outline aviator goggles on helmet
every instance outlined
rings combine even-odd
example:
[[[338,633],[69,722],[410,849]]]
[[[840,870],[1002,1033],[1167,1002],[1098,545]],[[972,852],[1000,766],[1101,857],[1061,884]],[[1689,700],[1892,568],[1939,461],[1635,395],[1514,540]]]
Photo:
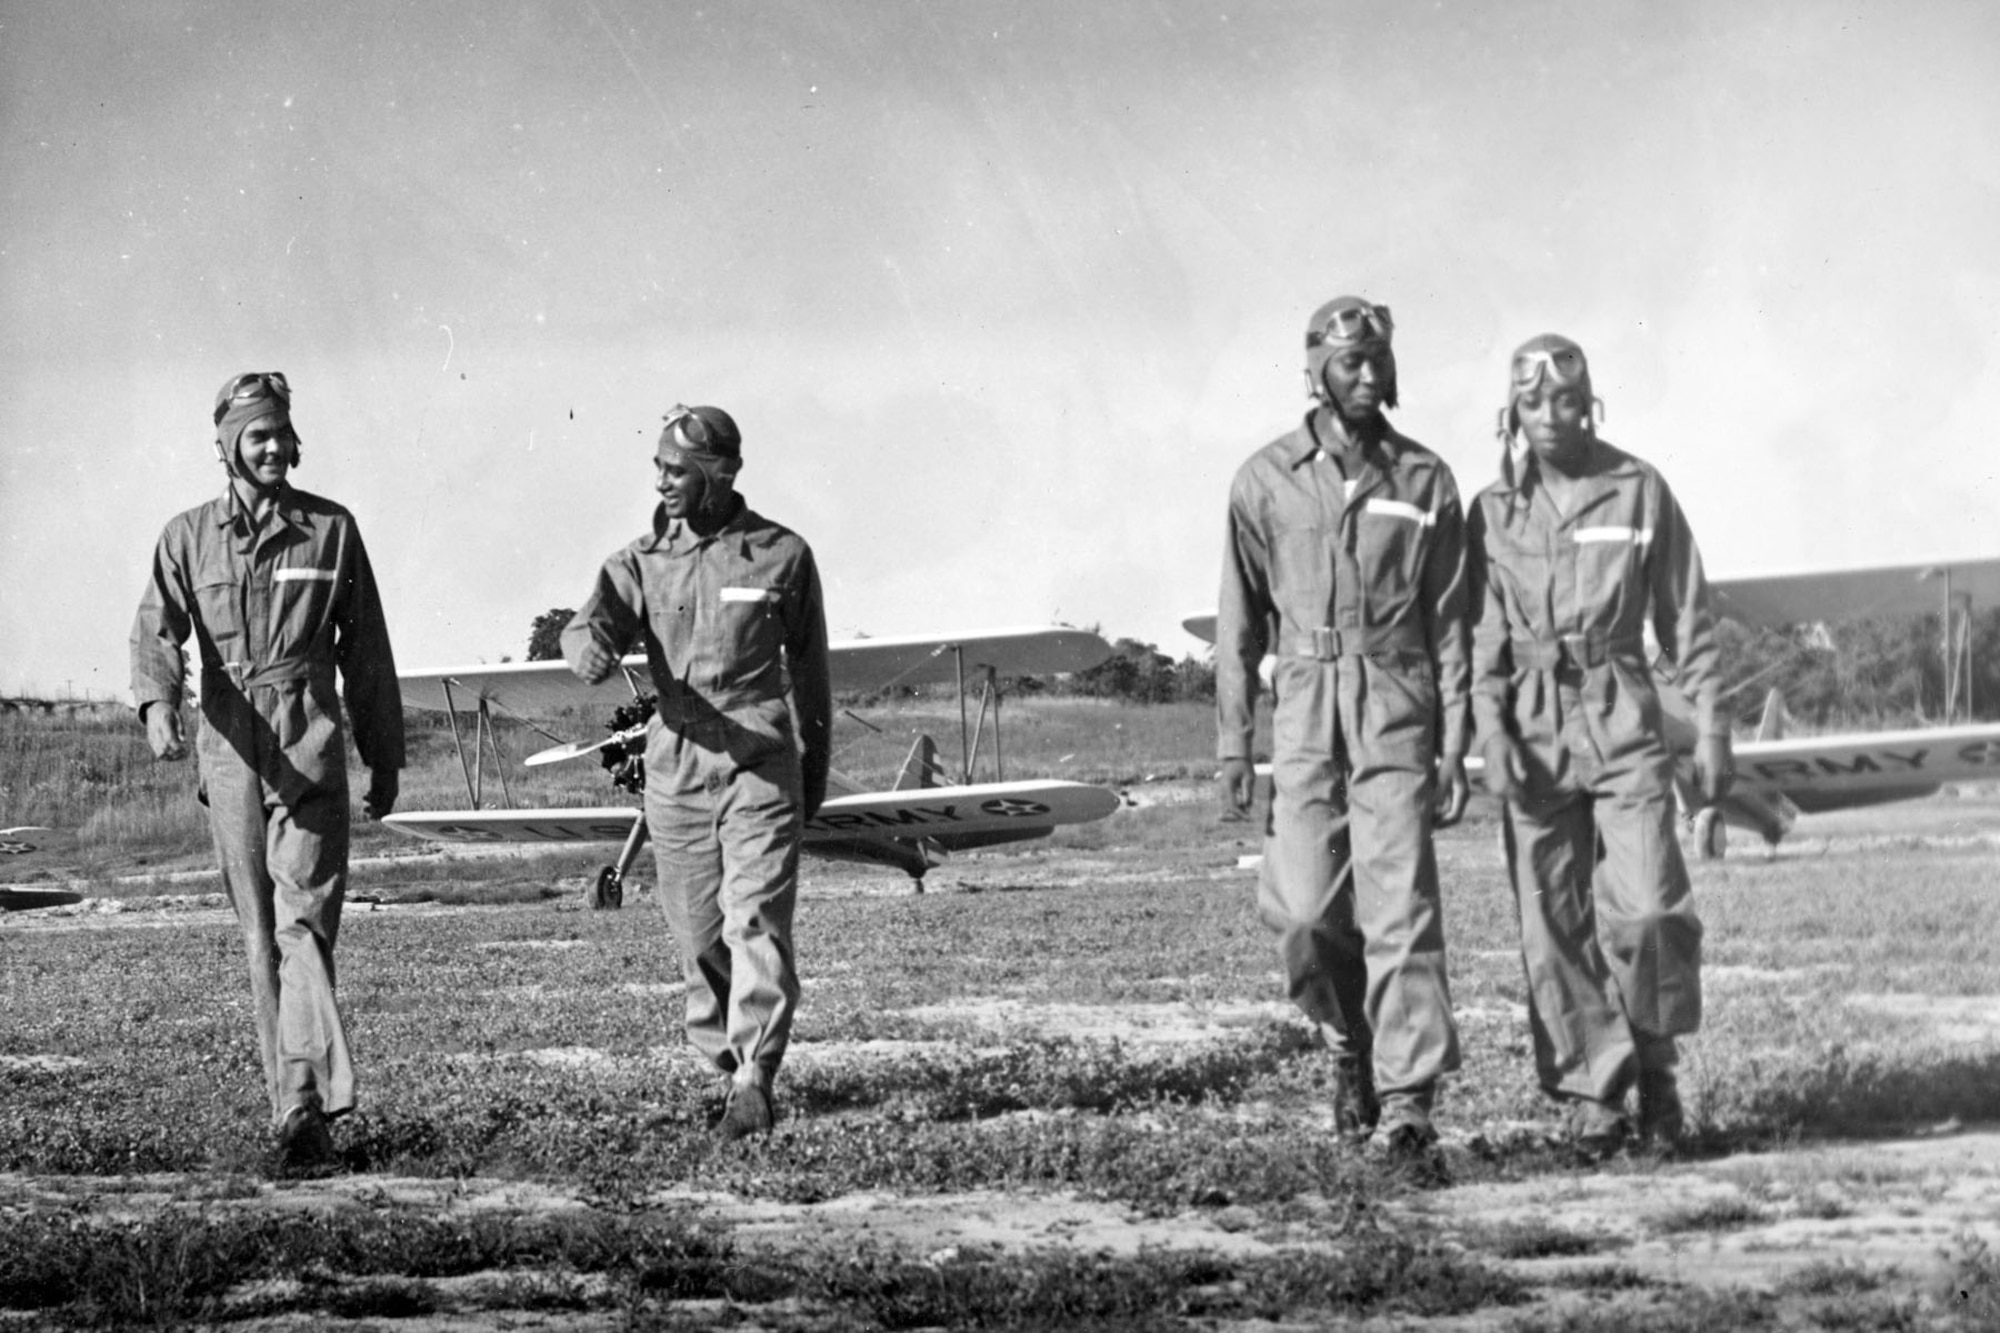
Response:
[[[220,424],[229,411],[237,406],[273,398],[288,406],[291,396],[288,382],[283,372],[249,372],[239,375],[227,384],[218,396],[213,415],[214,424]]]
[[[676,431],[688,452],[717,458],[734,460],[740,457],[740,439],[734,425],[720,409],[692,407],[677,403],[664,417],[665,427],[662,438],[663,448],[671,445],[671,437]]]
[[[666,428],[678,431],[695,449],[706,452],[716,451],[716,442],[714,433],[707,422],[692,408],[684,404],[675,404],[663,417]]]
[[[1588,380],[1588,366],[1582,351],[1574,346],[1526,350],[1515,355],[1512,365],[1512,382],[1517,390],[1525,390],[1541,382],[1545,375],[1550,386],[1573,387]]]
[[[1323,322],[1306,333],[1306,347],[1313,348],[1329,342],[1348,342],[1370,337],[1388,341],[1393,333],[1393,320],[1388,306],[1358,304],[1339,307],[1329,313]]]

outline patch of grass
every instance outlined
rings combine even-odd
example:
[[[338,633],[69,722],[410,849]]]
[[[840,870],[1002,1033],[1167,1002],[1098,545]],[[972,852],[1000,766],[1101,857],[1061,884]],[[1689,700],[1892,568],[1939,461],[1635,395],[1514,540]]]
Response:
[[[1202,1320],[1250,1318],[1293,1321],[1339,1315],[1400,1314],[1421,1317],[1449,1316],[1518,1301],[1522,1290],[1511,1279],[1432,1246],[1381,1232],[1351,1239],[1336,1253],[1300,1253],[1265,1259],[1233,1261],[1202,1253],[1143,1253],[1130,1259],[1049,1249],[1025,1258],[965,1252],[927,1263],[873,1248],[834,1261],[815,1276],[814,1296],[824,1304],[853,1311],[886,1327],[1137,1329],[1186,1326],[1165,1312]]]
[[[1774,1286],[1779,1293],[1818,1297],[1848,1296],[1864,1294],[1878,1290],[1883,1285],[1883,1276],[1879,1271],[1857,1264],[1842,1262],[1817,1262],[1786,1276]]]
[[[1626,1244],[1622,1238],[1588,1235],[1550,1222],[1542,1217],[1484,1225],[1460,1231],[1460,1238],[1467,1247],[1500,1259],[1520,1260],[1591,1255]]]
[[[29,1213],[0,1232],[0,1309],[56,1312],[82,1324],[114,1326],[217,1318],[234,1290],[249,1284],[270,1284],[253,1298],[256,1314],[319,1309],[344,1317],[400,1318],[440,1308],[435,1279],[518,1266],[619,1275],[629,1286],[684,1295],[725,1295],[732,1254],[726,1241],[674,1217],[618,1218],[602,1215],[541,1219],[496,1215],[419,1217],[389,1209],[327,1214],[162,1214],[137,1222]]]
[[[1648,1226],[1658,1234],[1665,1235],[1726,1231],[1762,1223],[1768,1216],[1765,1210],[1739,1196],[1709,1200],[1669,1209],[1647,1218]]]

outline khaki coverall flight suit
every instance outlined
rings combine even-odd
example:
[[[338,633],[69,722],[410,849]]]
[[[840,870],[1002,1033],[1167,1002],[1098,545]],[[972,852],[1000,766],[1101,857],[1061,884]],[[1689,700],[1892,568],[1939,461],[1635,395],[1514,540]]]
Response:
[[[1650,465],[1598,439],[1571,513],[1562,516],[1539,481],[1532,455],[1503,459],[1501,479],[1478,495],[1471,518],[1474,598],[1474,711],[1482,738],[1503,728],[1517,739],[1526,780],[1505,811],[1505,844],[1518,905],[1539,1080],[1550,1095],[1617,1103],[1638,1076],[1636,1041],[1692,1033],[1700,1023],[1700,925],[1673,826],[1675,757],[1667,745],[1643,636],[1648,620],[1695,708],[1702,735],[1715,725],[1717,652],[1706,582],[1690,527],[1663,479]]]
[[[1264,447],[1240,468],[1232,485],[1217,627],[1218,759],[1251,758],[1260,659],[1274,652],[1273,808],[1259,885],[1259,916],[1276,932],[1290,997],[1317,1024],[1334,1054],[1372,1061],[1375,1085],[1386,1103],[1402,1096],[1426,1103],[1437,1077],[1458,1067],[1459,1049],[1449,998],[1439,883],[1431,836],[1438,746],[1462,755],[1469,735],[1464,520],[1453,474],[1435,454],[1391,429],[1350,480],[1319,442],[1334,420],[1319,408],[1297,429]]]
[[[351,513],[330,501],[286,486],[262,528],[252,531],[233,492],[174,517],[163,530],[131,635],[133,690],[138,708],[182,706],[186,638],[196,637],[201,663],[197,752],[200,781],[225,886],[247,942],[257,1031],[275,1128],[294,1107],[315,1106],[331,1118],[353,1109],[354,1083],[350,1053],[336,1001],[333,952],[346,888],[350,822],[345,730],[334,678],[338,669],[357,750],[368,769],[400,769],[406,762],[401,698],[387,627],[365,546]]]
[[[768,1087],[785,1052],[799,995],[792,936],[805,787],[823,790],[830,754],[831,693],[822,591],[814,557],[804,539],[745,507],[738,497],[735,515],[709,538],[656,510],[653,530],[607,559],[590,596],[561,635],[572,668],[591,639],[616,656],[642,640],[657,701],[646,750],[645,814],[655,851],[661,902],[680,949],[686,989],[685,1024],[689,1041],[724,1073]]]

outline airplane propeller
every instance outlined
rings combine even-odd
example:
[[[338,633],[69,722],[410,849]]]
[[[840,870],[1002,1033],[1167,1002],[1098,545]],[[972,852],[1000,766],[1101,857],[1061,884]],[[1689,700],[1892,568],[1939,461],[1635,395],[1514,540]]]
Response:
[[[526,766],[539,766],[580,757],[615,745],[624,744],[642,738],[646,733],[646,726],[642,724],[618,732],[594,742],[572,742],[542,750],[528,757],[523,761]]]

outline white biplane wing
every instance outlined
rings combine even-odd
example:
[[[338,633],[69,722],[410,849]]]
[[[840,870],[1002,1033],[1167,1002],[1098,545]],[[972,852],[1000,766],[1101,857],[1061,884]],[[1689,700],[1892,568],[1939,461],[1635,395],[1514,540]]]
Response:
[[[0,830],[0,856],[9,857],[32,855],[49,850],[51,846],[74,841],[72,837],[41,826],[18,826]],[[0,911],[17,911],[74,904],[81,901],[81,895],[73,891],[14,885],[0,886]]]
[[[1777,628],[1799,623],[1832,622],[1937,612],[1949,600],[1969,598],[1988,604],[2000,599],[2000,560],[1978,560],[1830,571],[1811,571],[1713,580],[1712,585],[1720,613],[1742,623]]]
[[[805,828],[802,848],[809,852],[836,851],[852,844],[891,839],[916,845],[928,841],[944,849],[982,844],[985,835],[1034,836],[1057,827],[1102,819],[1118,809],[1119,796],[1105,787],[1060,780],[1029,780],[856,794],[830,798]],[[499,843],[572,844],[622,842],[630,835],[642,812],[636,807],[613,806],[566,809],[444,811],[391,814],[382,822],[400,833],[429,840],[464,844]]]
[[[1046,836],[1054,827],[1104,818],[1119,806],[1119,796],[1109,789],[1067,781],[1005,782],[999,750],[1000,677],[1085,671],[1112,656],[1112,647],[1095,632],[1052,626],[937,635],[853,639],[829,645],[830,672],[836,693],[853,693],[904,685],[953,683],[959,691],[963,762],[958,785],[934,786],[942,770],[928,736],[920,739],[893,791],[841,795],[829,800],[805,829],[801,850],[823,857],[879,863],[901,868],[918,881],[948,851]],[[630,710],[611,737],[562,744],[528,758],[536,765],[604,751],[618,761],[613,747],[643,748],[646,722],[629,716],[651,679],[643,655],[625,657],[622,672],[598,686],[584,685],[560,660],[420,670],[398,674],[406,707],[443,711],[450,717],[473,810],[395,813],[383,822],[401,834],[443,842],[624,843],[616,865],[604,867],[590,901],[598,907],[620,904],[623,877],[647,836],[639,811],[633,807],[488,809],[480,808],[485,751],[501,762],[489,714],[496,709],[525,720],[582,704],[620,705]],[[990,704],[994,717],[993,783],[974,784],[971,774]],[[982,681],[978,729],[968,732],[963,704],[968,675]],[[478,715],[469,764],[456,717],[462,711]]]
[[[910,684],[957,683],[969,675],[1035,675],[1084,671],[1111,656],[1111,646],[1093,632],[1057,626],[973,631],[962,634],[850,639],[829,644],[829,668],[835,693],[850,693]],[[484,702],[512,714],[543,715],[584,703],[629,704],[634,691],[619,674],[595,686],[581,682],[561,660],[487,664],[399,672],[404,706],[435,711],[473,712]],[[643,684],[648,672],[644,655],[630,655],[621,664]]]
[[[1969,598],[1988,605],[2000,600],[2000,560],[1943,561],[1831,571],[1822,570],[1710,579],[1718,613],[1743,623],[1778,628],[1793,624],[1821,622],[1834,623],[1874,617],[1935,613],[1950,599]],[[1186,617],[1182,623],[1187,632],[1213,645],[1216,639],[1217,617],[1211,612]]]

